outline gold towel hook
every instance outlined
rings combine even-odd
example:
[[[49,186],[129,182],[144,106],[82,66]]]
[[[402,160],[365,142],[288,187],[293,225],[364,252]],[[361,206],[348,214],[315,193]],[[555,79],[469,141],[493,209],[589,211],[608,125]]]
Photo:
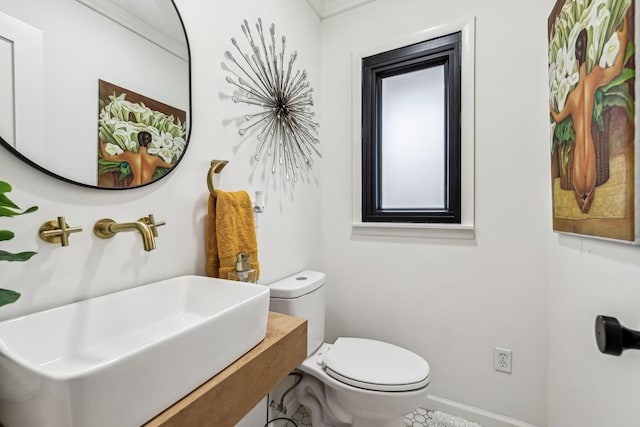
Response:
[[[207,177],[207,183],[210,193],[215,199],[217,196],[213,183],[213,175],[222,171],[227,164],[228,164],[228,160],[211,160],[211,166],[208,172]]]

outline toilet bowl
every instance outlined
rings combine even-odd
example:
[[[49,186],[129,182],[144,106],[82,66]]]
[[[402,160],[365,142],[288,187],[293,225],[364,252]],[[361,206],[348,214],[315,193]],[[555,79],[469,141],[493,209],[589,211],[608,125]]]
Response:
[[[420,356],[404,348],[385,342],[363,338],[341,337],[332,344],[324,343],[324,287],[326,279],[322,272],[304,271],[269,285],[271,294],[270,310],[307,319],[308,329],[307,358],[298,368],[303,377],[296,389],[296,399],[309,410],[313,427],[405,427],[403,416],[424,403],[430,378],[429,364]]]

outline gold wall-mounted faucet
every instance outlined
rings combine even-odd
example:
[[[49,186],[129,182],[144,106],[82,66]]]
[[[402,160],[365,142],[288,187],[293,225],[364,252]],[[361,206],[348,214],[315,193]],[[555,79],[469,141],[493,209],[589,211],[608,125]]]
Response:
[[[81,232],[83,227],[71,227],[67,224],[64,216],[59,216],[56,220],[52,220],[45,223],[39,228],[39,235],[42,240],[51,243],[61,243],[62,246],[69,246],[69,235],[73,233]]]
[[[155,222],[153,214],[149,214],[149,216],[141,218],[137,222],[123,223],[116,223],[114,220],[107,218],[102,219],[96,222],[94,226],[94,234],[98,237],[104,239],[112,238],[116,233],[127,231],[139,231],[142,237],[143,245],[145,251],[150,251],[156,249],[155,238],[158,236],[157,227],[167,224],[163,221]]]

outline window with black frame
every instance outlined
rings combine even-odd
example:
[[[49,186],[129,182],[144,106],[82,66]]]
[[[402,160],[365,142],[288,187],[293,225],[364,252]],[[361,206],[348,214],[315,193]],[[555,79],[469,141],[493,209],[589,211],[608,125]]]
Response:
[[[362,222],[423,223],[438,223],[461,224],[461,32],[452,34],[367,57],[362,59]]]

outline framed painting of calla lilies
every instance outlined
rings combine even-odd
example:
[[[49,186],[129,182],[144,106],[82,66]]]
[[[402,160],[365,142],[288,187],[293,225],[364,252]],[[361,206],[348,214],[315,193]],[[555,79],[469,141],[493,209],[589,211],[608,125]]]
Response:
[[[573,233],[593,237],[638,243],[638,218],[636,211],[635,163],[636,159],[635,104],[636,63],[635,58],[635,0],[558,0],[548,19],[549,93],[553,214],[554,231]]]
[[[159,179],[174,167],[180,159],[186,147],[186,112],[181,110],[99,79],[98,148],[97,152],[98,166],[97,186],[105,188],[122,188],[143,186]]]

